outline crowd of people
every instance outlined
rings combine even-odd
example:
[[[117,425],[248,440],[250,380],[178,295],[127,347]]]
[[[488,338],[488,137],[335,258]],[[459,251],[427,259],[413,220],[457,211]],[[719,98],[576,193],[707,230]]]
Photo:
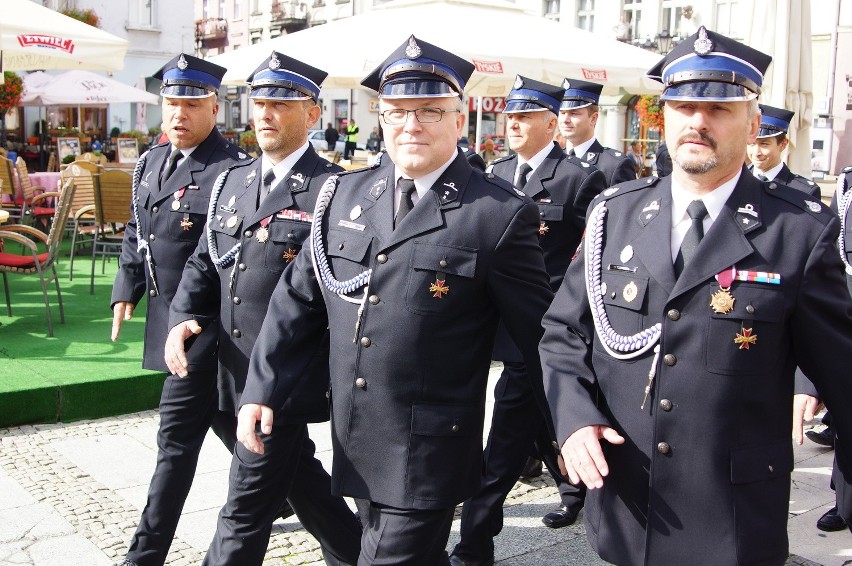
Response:
[[[165,141],[141,155],[134,172],[133,204],[112,297],[113,341],[147,295],[144,367],[168,373],[161,398],[157,462],[144,510],[123,566],[163,565],[189,489],[204,436],[211,427],[233,454],[228,491],[204,564],[260,565],[275,518],[294,514],[319,542],[328,565],[493,565],[494,539],[502,530],[504,499],[519,477],[549,472],[559,489],[561,505],[541,519],[551,529],[573,524],[583,508],[588,539],[602,559],[615,564],[785,564],[792,452],[791,429],[800,443],[802,426],[824,402],[830,407],[836,452],[834,528],[852,518],[852,467],[841,443],[852,434],[846,415],[852,378],[840,368],[852,347],[852,248],[844,239],[852,196],[852,168],[845,169],[831,207],[822,205],[814,184],[790,172],[780,159],[792,113],[757,104],[770,56],[704,28],[678,45],[648,73],[663,84],[666,156],[657,158],[660,176],[642,177],[637,147],[627,153],[602,146],[594,136],[601,85],[568,77],[558,86],[518,75],[505,103],[507,156],[461,151],[456,145],[465,130],[462,96],[474,64],[412,35],[361,81],[378,95],[382,131],[370,139],[386,148],[370,167],[346,172],[319,156],[306,138],[322,113],[317,103],[326,72],[275,51],[247,78],[260,157],[252,159],[222,138],[215,127],[216,95],[226,69],[182,53],[161,69]],[[331,419],[334,457],[330,476],[317,459],[306,424]],[[481,441],[490,361],[503,362],[485,450]],[[460,541],[447,549],[454,511],[462,503]],[[344,134],[348,153],[359,129],[350,119]]]

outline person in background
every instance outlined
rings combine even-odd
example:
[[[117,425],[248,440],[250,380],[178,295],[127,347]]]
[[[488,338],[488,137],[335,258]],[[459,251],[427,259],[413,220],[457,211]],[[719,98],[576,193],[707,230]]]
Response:
[[[368,151],[378,152],[380,149],[381,139],[378,127],[374,127],[368,139],[367,146]]]
[[[673,169],[672,160],[668,150],[668,147],[665,140],[661,140],[657,147],[655,154],[655,160],[654,164],[656,171],[656,177],[664,177],[670,175]]]
[[[680,43],[647,74],[664,85],[665,136],[674,161],[671,176],[635,180],[603,193],[590,206],[584,241],[543,321],[545,333],[540,345],[545,386],[566,471],[571,481],[587,485],[586,532],[592,546],[605,561],[626,566],[652,564],[743,564],[784,565],[788,558],[787,526],[793,465],[794,373],[798,365],[812,381],[831,410],[839,439],[852,437],[852,373],[837,371],[852,348],[852,306],[836,245],[841,228],[836,214],[801,191],[754,177],[743,165],[744,146],[755,141],[760,122],[757,100],[770,56],[703,27]],[[852,457],[838,449],[838,468],[852,480]],[[852,509],[840,509],[846,520]]]
[[[782,155],[788,146],[787,132],[791,121],[796,113],[791,111],[762,104],[758,106],[761,112],[761,119],[760,128],[755,142],[747,145],[747,153],[751,163],[751,170],[754,175],[762,180],[774,181],[800,190],[817,199],[821,197],[819,186],[811,180],[792,172],[782,160]]]
[[[559,129],[571,145],[568,155],[573,155],[594,166],[604,173],[609,187],[625,181],[637,179],[633,162],[627,155],[619,151],[602,146],[595,137],[595,128],[599,115],[599,108],[598,104],[603,85],[574,79],[564,79],[562,86],[565,90],[559,112]]]
[[[180,54],[155,73],[154,77],[162,80],[163,133],[169,141],[152,148],[141,156],[134,171],[132,217],[127,223],[111,300],[113,314],[112,341],[118,341],[123,323],[133,317],[136,305],[147,295],[143,368],[165,372],[170,371],[163,358],[164,346],[168,332],[168,312],[184,267],[203,233],[210,196],[216,178],[223,170],[249,158],[241,149],[225,140],[215,126],[218,107],[216,95],[226,69],[190,55]],[[196,337],[188,356],[188,373],[183,377],[173,374],[166,376],[159,405],[158,453],[145,507],[123,564],[127,566],[160,566],[165,562],[186,497],[192,484],[199,452],[207,432],[211,428],[230,451],[236,442],[234,415],[219,411],[216,399],[216,358],[217,336]]]
[[[356,149],[358,137],[359,129],[354,118],[349,118],[346,128],[345,137],[345,143],[343,159],[348,160],[352,157]]]
[[[324,132],[324,138],[327,143],[327,151],[335,151],[336,143],[340,137],[340,133],[337,129],[333,127],[331,123],[327,123],[327,127]]]
[[[635,140],[630,143],[630,147],[626,155],[632,159],[637,178],[641,176],[641,173],[644,166],[644,156],[641,149],[641,142]]]
[[[493,140],[491,138],[487,138],[483,145],[483,150],[479,153],[486,165],[501,157],[499,153],[495,151],[494,147],[495,147]]]

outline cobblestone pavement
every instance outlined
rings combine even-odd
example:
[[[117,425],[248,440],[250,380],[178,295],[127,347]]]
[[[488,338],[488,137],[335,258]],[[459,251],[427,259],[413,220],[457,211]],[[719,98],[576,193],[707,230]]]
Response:
[[[158,420],[156,410],[119,417],[67,424],[25,426],[0,430],[0,565],[59,566],[108,566],[122,560],[142,509],[156,454],[155,436]],[[603,564],[588,547],[581,524],[554,531],[541,526],[540,517],[558,506],[557,492],[550,481],[544,477],[516,485],[506,503],[504,532],[495,540],[497,565],[505,566],[581,565],[592,566]],[[832,454],[809,444],[796,449],[796,469],[793,475],[789,530],[793,555],[787,564],[805,566],[852,564],[852,538],[848,532],[822,533],[814,528],[816,519],[832,504],[833,495],[827,486]],[[226,496],[229,455],[212,434],[203,448],[195,480],[167,564],[180,566],[200,563],[215,527],[216,515]],[[265,565],[322,564],[317,542],[293,519],[275,524]],[[330,443],[327,425],[312,425],[310,430],[323,464],[330,464]],[[458,540],[458,521],[454,523],[449,548]]]

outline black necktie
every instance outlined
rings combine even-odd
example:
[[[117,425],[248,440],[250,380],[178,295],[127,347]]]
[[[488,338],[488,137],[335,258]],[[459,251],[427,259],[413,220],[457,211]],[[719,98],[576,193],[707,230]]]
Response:
[[[576,154],[573,148],[570,151],[569,149],[568,156],[571,157],[576,157]]]
[[[523,163],[518,169],[517,180],[516,185],[519,189],[523,189],[527,182],[527,178],[528,174],[532,171],[532,167],[527,163]]]
[[[398,226],[406,215],[413,209],[414,205],[412,197],[416,189],[414,180],[401,177],[398,183],[401,192],[401,196],[397,213],[394,224],[394,229]]]
[[[693,257],[698,246],[704,235],[703,222],[708,213],[705,205],[702,200],[695,200],[687,207],[687,213],[691,219],[691,225],[684,238],[681,244],[679,252],[675,260],[674,265],[675,274],[679,277],[685,267]]]
[[[769,181],[768,177],[765,175],[761,174],[756,177],[761,181],[765,182]]]
[[[167,164],[162,177],[162,181],[164,184],[173,173],[176,169],[180,161],[183,157],[183,153],[178,149],[173,149],[173,150],[168,159]]]
[[[262,184],[259,197],[258,204],[260,205],[264,200],[268,196],[272,189],[275,181],[275,177],[274,170],[270,169],[263,175]]]

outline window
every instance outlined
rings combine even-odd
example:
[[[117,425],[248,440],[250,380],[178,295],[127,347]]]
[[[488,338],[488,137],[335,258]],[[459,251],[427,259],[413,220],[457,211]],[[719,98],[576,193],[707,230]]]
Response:
[[[628,38],[635,42],[641,38],[640,30],[641,28],[642,4],[642,0],[624,0],[623,9],[623,18],[628,30]]]
[[[667,30],[673,37],[682,35],[680,30],[683,13],[683,8],[679,6],[679,2],[672,0],[664,0],[662,7],[662,30]]]
[[[261,12],[259,4],[259,0],[250,0],[250,13],[253,14],[258,14]]]
[[[218,13],[220,18],[227,18],[225,11],[226,0],[219,0],[219,11]]]
[[[591,32],[594,31],[594,0],[580,0],[579,3],[577,15],[577,27]]]
[[[242,0],[234,0],[233,7],[234,5],[233,12],[233,18],[236,19],[241,19],[242,17]]]
[[[202,7],[202,9],[203,19],[207,19],[210,18],[210,9],[209,4],[210,0],[203,0]]]
[[[737,0],[717,0],[716,5],[715,31],[732,38],[742,39],[743,35],[740,26],[741,16],[738,12],[740,2]]]
[[[128,4],[129,12],[129,23],[132,26],[147,27],[154,27],[155,23],[154,18],[154,0],[130,0]]]
[[[559,21],[560,17],[560,0],[543,0],[543,8],[542,8],[544,17],[555,21]]]

